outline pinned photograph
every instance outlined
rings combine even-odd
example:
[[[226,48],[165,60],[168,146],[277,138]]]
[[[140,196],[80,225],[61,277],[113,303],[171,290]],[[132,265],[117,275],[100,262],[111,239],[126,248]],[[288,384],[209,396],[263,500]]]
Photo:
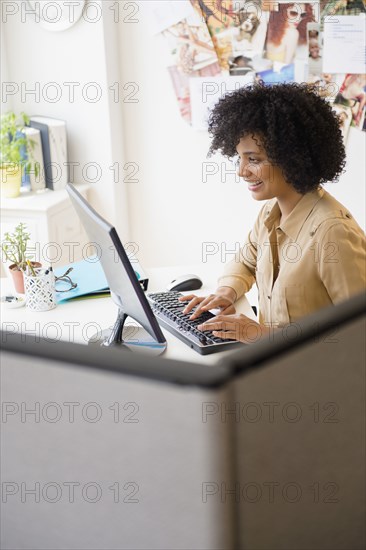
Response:
[[[273,68],[268,70],[257,72],[256,77],[256,81],[269,85],[294,81],[295,73],[294,68],[294,64],[284,65],[275,62]]]
[[[268,59],[286,64],[292,64],[295,59],[306,59],[308,55],[307,36],[307,24],[316,22],[317,15],[317,11],[313,3],[280,3],[278,6],[278,11],[271,11],[269,17],[267,35],[265,49],[265,55]]]
[[[314,75],[308,78],[308,82],[313,85],[319,95],[330,102],[334,102],[334,100],[339,91],[340,86],[344,78],[344,75],[333,74],[327,73],[323,73],[320,75]]]
[[[168,70],[171,77],[181,114],[184,120],[191,124],[191,113],[189,83],[190,77],[207,76],[214,76],[220,74],[220,68],[214,46],[206,26],[204,22],[199,18],[196,12],[192,11],[192,16],[177,23],[162,32],[162,35],[167,42],[170,54],[171,63],[169,63]]]
[[[243,75],[247,74],[252,71],[255,71],[252,63],[252,59],[243,55],[237,55],[239,56],[229,58],[229,71],[231,76],[239,75]]]
[[[363,128],[365,115],[366,93],[366,74],[347,74],[335,98],[334,103],[350,108],[352,113],[352,118],[351,125],[361,129]]]
[[[322,56],[323,42],[323,37],[320,31],[320,25],[316,23],[309,23],[307,26],[308,57],[308,71],[309,77],[321,75],[323,71],[323,60]]]
[[[212,37],[223,32],[229,28],[234,27],[239,25],[238,11],[244,7],[248,2],[241,0],[190,0],[191,4],[201,18],[206,24]],[[256,3],[250,2],[251,6]]]
[[[342,132],[344,142],[346,145],[348,134],[352,119],[352,113],[351,108],[346,106],[337,104],[333,104],[333,109],[336,113],[338,117],[339,121],[340,128]]]
[[[261,10],[261,1],[225,0],[217,0],[213,1],[201,0],[191,0],[192,4],[201,15],[206,23],[213,41],[218,57],[221,69],[226,72],[231,70],[233,59],[239,56],[252,57],[255,55],[262,55],[267,29],[268,13]]]
[[[157,34],[186,18],[192,15],[193,11],[192,7],[189,2],[173,2],[159,1],[153,0],[155,1],[146,2],[142,3],[142,9],[146,12],[149,22],[151,34]]]
[[[325,16],[346,15],[359,15],[362,13],[366,13],[366,8],[363,0],[320,0],[321,18],[323,22]]]
[[[268,14],[256,9],[255,4],[251,3],[245,8],[238,10],[239,25],[233,28],[233,53],[237,55],[250,51],[259,52],[263,50],[266,36],[268,19]]]
[[[258,0],[261,1],[261,9],[264,11],[277,11],[279,2],[276,0]]]
[[[191,75],[200,71],[211,65],[217,64],[217,56],[212,41],[206,28],[198,21],[192,21],[189,19],[185,19],[165,30],[162,34],[167,40],[170,48],[170,52],[178,69],[185,74]],[[205,76],[203,73],[199,76]]]

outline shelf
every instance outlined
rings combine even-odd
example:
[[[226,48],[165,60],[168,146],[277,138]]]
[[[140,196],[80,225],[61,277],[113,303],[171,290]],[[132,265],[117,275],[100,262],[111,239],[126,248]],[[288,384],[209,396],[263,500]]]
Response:
[[[57,205],[63,200],[69,198],[66,189],[54,191],[47,189],[43,192],[26,192],[15,198],[5,198],[1,197],[1,211],[33,211],[44,212]],[[90,184],[76,184],[75,186],[81,193],[90,188]]]

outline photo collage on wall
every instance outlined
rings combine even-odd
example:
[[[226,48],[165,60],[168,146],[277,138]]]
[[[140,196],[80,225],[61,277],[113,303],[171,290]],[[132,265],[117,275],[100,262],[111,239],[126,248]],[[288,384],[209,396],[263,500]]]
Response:
[[[214,45],[206,24],[193,8],[189,0],[181,0],[177,2],[164,1],[160,2],[149,1],[145,4],[152,26],[152,30],[155,35],[159,34],[164,40],[168,51],[167,68],[170,75],[182,118],[188,123],[192,124],[190,90],[190,79],[198,77],[206,77],[213,78],[220,75],[221,71]]]
[[[155,34],[160,34],[164,39],[170,55],[168,70],[172,80],[182,117],[196,128],[202,129],[202,116],[207,120],[207,106],[200,100],[201,94],[193,92],[201,82],[220,83],[216,100],[220,97],[225,82],[227,91],[251,82],[260,81],[268,85],[283,82],[307,82],[332,103],[338,115],[345,141],[350,125],[365,130],[365,108],[366,88],[365,75],[352,72],[352,66],[348,72],[327,72],[327,66],[323,62],[323,51],[326,46],[324,38],[324,25],[336,15],[339,22],[345,16],[366,16],[365,2],[361,0],[351,0],[300,2],[261,0],[191,0],[169,1],[160,2],[149,1],[149,15],[155,28]],[[349,17],[347,23],[359,23],[358,17]],[[351,34],[344,38],[349,41]]]

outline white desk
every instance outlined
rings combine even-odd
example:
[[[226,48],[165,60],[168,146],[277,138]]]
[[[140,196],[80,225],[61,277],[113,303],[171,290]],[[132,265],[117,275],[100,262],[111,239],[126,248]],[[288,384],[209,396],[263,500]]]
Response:
[[[108,298],[88,299],[59,304],[54,310],[39,313],[33,312],[26,307],[14,309],[6,308],[5,304],[1,304],[1,316],[2,330],[15,331],[27,335],[35,335],[46,339],[51,342],[62,340],[84,344],[97,332],[114,324],[117,314],[117,308],[109,296]],[[146,269],[149,279],[149,292],[165,290],[165,285],[179,275],[190,273],[198,273],[202,278],[205,284],[201,289],[193,292],[198,295],[207,295],[216,288],[216,280],[221,271],[213,272],[212,266],[202,264],[201,266],[189,267],[173,267]],[[194,351],[168,331],[162,328],[168,344],[164,357],[189,361],[212,363],[218,361],[226,352],[215,353],[207,356],[203,356]],[[255,320],[254,312],[246,298],[242,298],[236,305],[236,310]],[[3,278],[1,282],[1,295],[14,292],[10,279]]]

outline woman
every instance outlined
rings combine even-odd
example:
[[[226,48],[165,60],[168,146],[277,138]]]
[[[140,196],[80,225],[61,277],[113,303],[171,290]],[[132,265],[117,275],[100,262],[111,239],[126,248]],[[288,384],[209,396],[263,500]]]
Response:
[[[306,43],[306,29],[307,23],[315,21],[311,4],[307,3],[301,3],[297,4],[279,4],[279,10],[271,12],[268,26],[266,48],[266,57],[271,60],[289,64],[293,62],[299,46],[305,47]]]
[[[324,183],[337,179],[345,166],[345,152],[338,120],[330,105],[306,85],[291,83],[267,87],[257,84],[245,87],[228,94],[220,100],[211,113],[209,127],[213,139],[210,152],[220,151],[229,158],[239,155],[239,174],[247,183],[253,199],[265,202],[241,252],[227,265],[215,293],[205,298],[191,295],[184,312],[196,318],[204,311],[220,307],[221,314],[198,328],[202,330],[214,330],[216,336],[249,342],[268,335],[274,327],[284,327],[305,315],[324,307],[341,301],[365,289],[366,242],[364,233],[346,209],[320,186]],[[256,281],[259,293],[259,324],[244,316],[235,314],[234,302],[250,289]]]

